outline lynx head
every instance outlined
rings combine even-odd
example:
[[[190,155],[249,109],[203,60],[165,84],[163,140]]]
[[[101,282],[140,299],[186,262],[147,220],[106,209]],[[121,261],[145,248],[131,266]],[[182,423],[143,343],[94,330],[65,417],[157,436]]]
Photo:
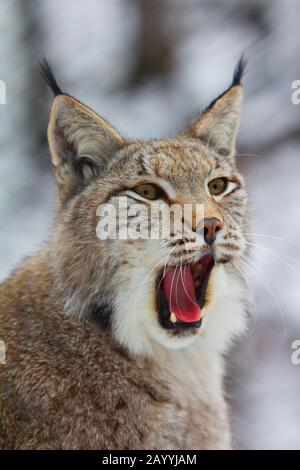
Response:
[[[58,207],[53,235],[50,242],[52,264],[57,287],[64,301],[65,313],[92,321],[97,321],[110,330],[119,344],[134,354],[149,354],[159,346],[169,349],[187,348],[192,342],[214,350],[223,350],[232,336],[242,330],[244,323],[242,306],[245,289],[238,262],[243,260],[247,252],[246,237],[248,218],[245,184],[235,165],[235,147],[240,118],[242,95],[241,80],[244,64],[242,59],[237,65],[232,84],[223,94],[213,101],[197,120],[175,137],[163,140],[135,141],[126,139],[105,120],[73,97],[61,91],[47,63],[42,64],[42,74],[56,95],[52,105],[48,132],[49,146],[58,189]],[[103,222],[104,211],[111,226],[106,238],[99,235],[99,227]],[[168,224],[164,215],[169,214]]]

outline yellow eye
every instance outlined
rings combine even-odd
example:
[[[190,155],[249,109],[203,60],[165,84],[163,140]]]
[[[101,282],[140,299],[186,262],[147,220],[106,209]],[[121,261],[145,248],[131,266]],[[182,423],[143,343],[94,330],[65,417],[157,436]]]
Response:
[[[162,197],[162,192],[160,188],[150,183],[146,183],[138,186],[134,188],[134,191],[141,196],[145,198],[150,200],[154,200],[158,199]]]
[[[208,187],[209,190],[212,195],[219,195],[223,193],[226,190],[228,182],[226,178],[220,178],[222,177],[214,179],[213,180],[209,182]]]

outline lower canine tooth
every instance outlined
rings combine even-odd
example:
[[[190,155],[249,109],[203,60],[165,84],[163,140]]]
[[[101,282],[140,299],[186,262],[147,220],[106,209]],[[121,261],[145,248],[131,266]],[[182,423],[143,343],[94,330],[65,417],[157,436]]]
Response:
[[[170,316],[170,320],[172,323],[176,323],[177,322],[177,318],[175,314],[175,313],[172,312]]]

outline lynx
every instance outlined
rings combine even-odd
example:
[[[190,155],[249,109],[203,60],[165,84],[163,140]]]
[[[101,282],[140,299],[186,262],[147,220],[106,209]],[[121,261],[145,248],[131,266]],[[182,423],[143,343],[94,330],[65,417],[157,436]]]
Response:
[[[46,60],[41,63],[42,75],[54,93],[49,122],[48,137],[52,163],[57,186],[57,202],[53,226],[48,242],[39,252],[25,260],[0,287],[0,337],[6,344],[6,362],[0,365],[0,449],[228,449],[232,446],[228,411],[223,384],[225,370],[224,357],[234,338],[245,330],[249,295],[242,267],[248,255],[247,237],[249,218],[245,182],[235,166],[235,149],[243,94],[241,81],[245,63],[242,58],[236,67],[231,85],[205,109],[199,117],[175,137],[160,140],[136,141],[125,138],[105,120],[78,100],[61,90]],[[185,229],[180,238],[171,230],[168,237],[157,239],[100,239],[97,235],[98,207],[105,203],[117,208],[121,197],[127,199],[128,213],[136,202],[147,208],[202,204],[204,210],[202,219],[196,223],[193,211],[184,217]],[[128,223],[140,216],[131,214]]]

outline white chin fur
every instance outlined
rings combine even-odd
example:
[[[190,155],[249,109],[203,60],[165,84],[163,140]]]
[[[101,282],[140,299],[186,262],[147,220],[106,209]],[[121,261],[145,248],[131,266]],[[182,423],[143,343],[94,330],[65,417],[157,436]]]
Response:
[[[212,300],[205,313],[202,324],[197,333],[180,337],[174,336],[167,330],[163,329],[158,320],[153,289],[155,282],[155,277],[149,277],[137,291],[137,287],[145,277],[144,271],[138,272],[135,268],[134,273],[127,274],[127,280],[130,279],[130,285],[127,284],[126,289],[120,289],[124,292],[116,298],[115,312],[113,318],[113,331],[117,341],[134,355],[152,355],[159,344],[164,348],[173,350],[187,348],[196,341],[206,348],[217,351],[221,353],[225,352],[232,339],[243,331],[245,327],[245,314],[242,300],[245,289],[241,281],[225,265],[215,266],[212,273],[213,291]]]

